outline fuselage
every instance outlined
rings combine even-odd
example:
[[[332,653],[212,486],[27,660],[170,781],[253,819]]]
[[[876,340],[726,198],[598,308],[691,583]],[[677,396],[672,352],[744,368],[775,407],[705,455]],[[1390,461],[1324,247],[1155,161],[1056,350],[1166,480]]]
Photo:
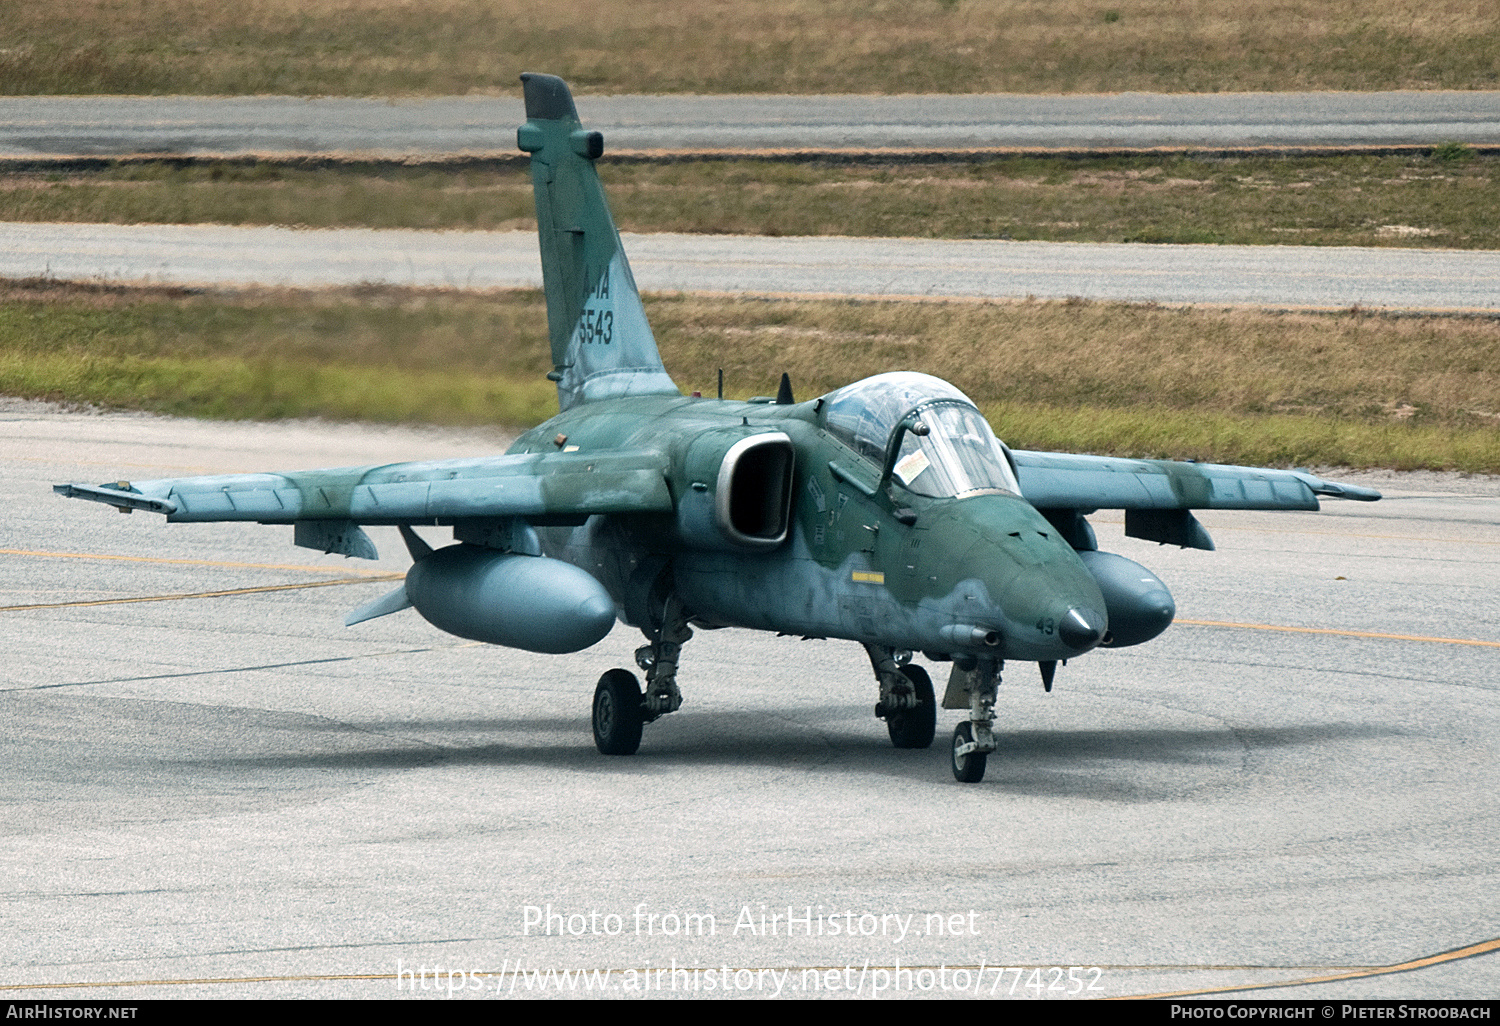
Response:
[[[652,593],[673,589],[698,622],[815,637],[841,638],[899,649],[1041,661],[1071,658],[1095,646],[1105,634],[1104,602],[1095,580],[1066,541],[1023,497],[997,488],[950,496],[921,495],[893,477],[882,483],[882,467],[826,429],[822,399],[797,405],[642,395],[587,404],[560,415],[522,436],[510,452],[653,450],[665,458],[677,514],[596,516],[577,526],[538,527],[543,550],[593,574],[614,598],[622,619],[637,625],[650,616]],[[726,475],[720,456],[766,439],[791,451],[789,467]],[[768,523],[760,492],[784,489],[784,524]],[[754,527],[738,530],[713,514],[748,505]],[[725,487],[758,493],[725,497]],[[764,480],[784,468],[786,482]]]

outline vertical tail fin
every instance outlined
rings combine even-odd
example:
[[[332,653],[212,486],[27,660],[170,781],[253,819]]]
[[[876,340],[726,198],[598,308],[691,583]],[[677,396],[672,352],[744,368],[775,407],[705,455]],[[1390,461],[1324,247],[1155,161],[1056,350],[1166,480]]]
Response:
[[[662,363],[593,163],[604,152],[602,135],[582,129],[570,91],[562,78],[529,73],[522,75],[527,121],[518,131],[518,148],[530,154],[554,372],[548,376],[557,382],[561,410],[596,399],[645,394],[680,394]]]

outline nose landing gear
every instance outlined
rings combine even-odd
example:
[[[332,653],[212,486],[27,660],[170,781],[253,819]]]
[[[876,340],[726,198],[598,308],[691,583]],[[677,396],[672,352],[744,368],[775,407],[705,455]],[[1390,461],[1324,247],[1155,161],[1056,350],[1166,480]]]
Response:
[[[1003,663],[999,659],[974,659],[969,669],[965,669],[959,660],[955,660],[948,687],[948,697],[967,691],[970,719],[957,725],[954,729],[952,751],[952,769],[955,779],[964,783],[976,783],[982,780],[987,767],[987,756],[999,746],[992,733],[993,713]],[[945,699],[945,707],[953,705]]]
[[[979,751],[974,739],[974,733],[970,723],[966,721],[958,724],[954,729],[951,767],[955,779],[964,783],[975,783],[982,780],[987,767],[987,753]]]

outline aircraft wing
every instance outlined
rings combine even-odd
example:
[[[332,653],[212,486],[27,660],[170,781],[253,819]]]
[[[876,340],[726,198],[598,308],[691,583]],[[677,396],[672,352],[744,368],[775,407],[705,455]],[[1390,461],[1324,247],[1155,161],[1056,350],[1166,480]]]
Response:
[[[1093,535],[1082,516],[1100,509],[1124,509],[1126,534],[1132,537],[1209,550],[1215,546],[1205,530],[1188,511],[1196,509],[1256,510],[1318,510],[1320,496],[1372,501],[1382,497],[1376,490],[1327,481],[1305,472],[1161,460],[1148,460],[1016,450],[1012,452],[1023,496],[1046,515],[1078,547],[1093,548]]]
[[[1202,463],[1135,459],[1013,450],[1023,495],[1037,508],[1170,510],[1175,509],[1318,510],[1318,495],[1370,501],[1381,498],[1379,491],[1326,481],[1309,473]]]
[[[249,521],[264,523],[339,521],[354,525],[392,525],[445,522],[462,519],[549,518],[573,519],[605,513],[670,511],[673,507],[666,479],[667,459],[658,451],[612,451],[605,453],[540,453],[291,472],[208,476],[93,485],[60,483],[53,488],[60,495],[105,503],[126,512],[137,509],[164,514],[169,522]]]

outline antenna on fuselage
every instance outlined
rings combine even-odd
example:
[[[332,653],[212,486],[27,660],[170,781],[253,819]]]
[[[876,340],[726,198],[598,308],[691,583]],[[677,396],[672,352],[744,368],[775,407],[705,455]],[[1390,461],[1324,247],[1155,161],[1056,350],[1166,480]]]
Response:
[[[789,376],[785,371],[781,377],[777,396],[775,402],[779,405],[790,405],[795,403]]]

